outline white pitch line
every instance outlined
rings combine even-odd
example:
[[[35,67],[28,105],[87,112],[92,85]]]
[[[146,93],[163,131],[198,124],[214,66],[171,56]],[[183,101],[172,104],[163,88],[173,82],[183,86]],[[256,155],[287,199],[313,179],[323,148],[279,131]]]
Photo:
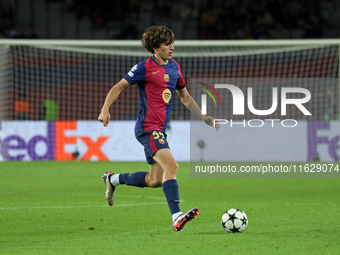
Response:
[[[98,193],[63,193],[45,192],[26,192],[25,195],[34,195],[49,196],[53,195],[58,196],[87,196],[98,197]],[[125,195],[118,194],[116,197],[123,197],[142,198],[159,200],[165,200],[165,197],[144,196]],[[5,192],[0,192],[0,195],[4,195],[11,194],[13,193]]]
[[[101,205],[97,206],[58,206],[34,207],[16,207],[0,208],[0,210],[10,210],[27,209],[60,209],[79,208],[91,208],[106,207],[110,207],[107,205]],[[168,204],[165,202],[157,202],[153,203],[144,203],[126,204],[121,204],[115,205],[112,207],[121,207],[136,206],[140,206],[155,205]]]

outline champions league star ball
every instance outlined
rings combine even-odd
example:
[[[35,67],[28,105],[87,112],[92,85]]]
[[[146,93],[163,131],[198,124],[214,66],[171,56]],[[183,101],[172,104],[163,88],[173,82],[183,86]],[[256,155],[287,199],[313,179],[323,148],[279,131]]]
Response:
[[[234,208],[228,210],[223,214],[221,222],[222,226],[226,232],[233,233],[238,232],[240,233],[244,231],[248,225],[248,219],[246,214],[241,210]]]

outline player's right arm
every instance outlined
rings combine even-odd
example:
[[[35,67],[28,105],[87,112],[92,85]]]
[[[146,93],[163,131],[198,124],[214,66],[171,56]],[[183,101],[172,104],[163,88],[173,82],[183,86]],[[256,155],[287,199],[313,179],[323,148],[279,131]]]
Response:
[[[109,109],[110,107],[115,101],[123,90],[130,86],[129,82],[124,78],[121,80],[111,88],[107,95],[104,103],[102,107],[101,112],[98,118],[99,121],[103,123],[103,126],[107,126],[110,120],[110,114]]]

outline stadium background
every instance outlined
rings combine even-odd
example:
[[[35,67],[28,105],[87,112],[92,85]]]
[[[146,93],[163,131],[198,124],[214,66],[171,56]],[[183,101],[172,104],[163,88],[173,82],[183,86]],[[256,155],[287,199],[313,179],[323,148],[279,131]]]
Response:
[[[177,39],[291,39],[314,38],[337,38],[340,34],[339,26],[340,22],[339,0],[328,0],[324,1],[318,0],[287,1],[273,0],[257,1],[241,0],[237,1],[177,0],[130,0],[126,1],[118,0],[113,1],[105,0],[29,0],[25,1],[13,0],[0,0],[1,17],[0,34],[6,38],[20,38],[73,39],[139,39],[142,32],[152,24],[164,24],[174,30]]]
[[[244,39],[255,42],[259,39],[314,39],[337,38],[340,34],[337,1],[263,1],[259,4],[252,1],[184,1],[47,1],[12,1],[1,1],[1,32],[4,38],[17,39],[105,39],[114,42],[124,39],[134,39],[138,41],[145,28],[152,24],[168,26],[174,30],[177,40],[186,39],[221,39]],[[15,113],[15,102],[25,95],[31,105],[29,118],[24,119],[33,121],[44,120],[42,106],[47,97],[53,97],[59,108],[57,121],[81,121],[96,120],[106,94],[112,85],[121,79],[134,64],[145,59],[148,54],[139,46],[125,48],[121,47],[93,45],[89,47],[75,47],[11,45],[7,48],[2,48],[2,53],[8,64],[1,66],[8,78],[2,91],[2,99],[0,112],[1,120],[17,120]],[[176,46],[176,59],[180,64],[190,92],[195,95],[195,91],[190,91],[190,78],[284,78],[324,78],[337,79],[339,75],[339,51],[336,45],[293,48],[288,46],[274,47],[262,46],[232,47],[178,47]],[[326,115],[331,99],[328,86],[310,86],[314,103],[307,106],[313,111],[312,121],[326,121],[339,119],[339,88],[335,85],[332,92],[336,102],[332,106],[332,116]],[[139,110],[138,89],[128,89],[118,100],[112,113],[114,120],[135,120]],[[175,99],[172,114],[172,120],[190,120],[190,114],[179,101]],[[255,104],[264,107],[270,106],[271,96],[265,96],[267,88],[262,87],[259,94],[255,99]],[[304,118],[299,111],[290,111],[288,117],[300,120]],[[249,119],[255,117],[247,112],[244,118]],[[227,106],[232,106],[232,100],[227,100]],[[122,51],[128,54],[115,54]],[[1,131],[6,129],[4,124]],[[269,117],[278,118],[274,115]]]
[[[1,19],[0,24],[0,34],[3,38],[30,39],[135,39],[139,40],[145,28],[153,24],[167,26],[174,30],[177,40],[186,39],[291,39],[336,38],[340,36],[340,18],[339,8],[334,8],[340,4],[338,0],[321,1],[315,0],[293,1],[262,1],[258,3],[254,1],[193,1],[163,0],[145,1],[69,0],[32,0],[28,1],[2,0],[0,4]],[[32,103],[33,113],[29,119],[36,120],[41,118],[41,107],[45,94],[54,94],[60,106],[60,120],[75,120],[96,119],[97,111],[86,112],[84,109],[96,106],[102,102],[102,93],[126,74],[127,70],[135,63],[142,61],[145,57],[134,57],[122,66],[125,56],[69,55],[45,52],[30,59],[26,50],[19,47],[12,50],[13,75],[18,76],[18,82],[14,82],[14,95],[10,96],[14,101],[19,98],[22,88],[34,99]],[[338,77],[338,63],[334,58],[336,53],[327,54],[316,51],[308,53],[309,57],[304,59],[292,57],[277,61],[278,65],[272,65],[273,61],[268,57],[259,58],[256,62],[245,65],[245,58],[238,58],[223,60],[206,58],[201,61],[194,58],[181,58],[180,52],[176,57],[181,66],[185,78],[200,77],[265,77],[334,78]],[[139,106],[134,102],[139,99],[136,90],[127,92],[133,103],[115,113],[115,119],[134,119]],[[188,119],[190,113],[181,109],[172,118]],[[51,76],[47,83],[41,79],[29,79],[33,73]],[[60,93],[71,89],[82,94],[83,100],[74,101],[74,93]],[[100,81],[95,71],[105,70],[105,65],[109,65],[111,70],[101,73]],[[64,69],[71,73],[82,72],[88,75],[66,75]],[[101,93],[93,95],[91,88],[95,85]],[[70,115],[69,107],[76,108],[77,114]],[[5,119],[14,119],[13,108],[7,111],[12,112],[12,116],[1,117]],[[314,120],[321,120],[325,117],[321,113]],[[282,71],[288,66],[294,71],[286,72]],[[327,66],[328,70],[321,70],[321,65]],[[280,34],[277,30],[277,26],[282,27]],[[336,47],[328,51],[337,52]],[[63,102],[59,101],[62,94]],[[177,107],[182,108],[181,103]]]
[[[235,154],[241,162],[228,162],[236,166],[289,165],[302,166],[305,171],[302,176],[262,175],[257,178],[232,178],[227,174],[220,178],[190,178],[190,162],[180,162],[178,176],[181,198],[181,209],[200,207],[200,216],[181,233],[172,231],[170,217],[162,189],[137,189],[122,185],[118,188],[115,207],[108,207],[103,197],[105,188],[101,177],[104,171],[128,172],[147,169],[142,146],[134,143],[133,126],[138,107],[136,87],[126,91],[114,108],[113,118],[118,118],[105,129],[96,119],[103,100],[109,88],[129,70],[134,63],[148,56],[139,45],[140,34],[151,24],[152,13],[158,1],[67,0],[63,1],[33,0],[0,0],[1,35],[6,38],[0,40],[0,162],[0,183],[0,254],[156,254],[240,254],[339,254],[339,178],[321,178],[310,170],[313,164],[328,169],[333,165],[333,177],[339,176],[339,164],[317,162],[316,152],[323,152],[333,162],[339,154],[339,107],[339,91],[333,91],[333,96],[338,97],[332,111],[328,112],[332,97],[324,86],[314,86],[312,103],[307,108],[318,112],[311,121],[302,120],[301,116],[292,114],[301,122],[294,137],[274,134],[279,141],[270,138],[270,132],[277,134],[276,130],[256,129],[256,134],[238,128],[239,135],[230,131],[224,149],[226,157]],[[331,0],[290,1],[278,0],[259,1],[243,0],[213,1],[190,1],[206,12],[204,20],[212,22],[203,32],[199,29],[202,14],[184,6],[187,1],[161,1],[171,4],[172,10],[166,9],[162,14],[167,20],[154,23],[168,25],[177,33],[177,45],[185,39],[242,39],[232,47],[203,47],[198,49],[201,58],[192,58],[198,52],[190,47],[176,47],[175,55],[185,72],[186,78],[203,74],[207,79],[217,75],[238,78],[271,77],[289,79],[296,77],[311,79],[317,78],[339,80],[339,46],[318,44],[267,46],[256,44],[260,38],[297,39],[339,38],[339,1]],[[21,46],[5,43],[7,38],[37,38],[43,39],[80,39],[107,39],[106,43],[119,43],[111,38],[137,39],[135,47],[128,47],[130,52],[120,46],[67,46],[40,44]],[[181,152],[189,150],[188,121],[181,121],[190,117],[175,99],[174,112],[168,133],[169,141],[177,160],[184,161]],[[240,208],[248,214],[249,226],[245,232],[237,235],[225,233],[221,225],[221,217],[226,210],[233,207]],[[41,120],[41,104],[48,94],[60,105],[59,121]],[[20,97],[20,91],[24,92],[32,107],[29,119],[17,120],[12,105]],[[245,162],[247,155],[262,160],[255,154],[262,150],[266,143],[270,151],[281,162],[267,162],[269,153],[263,162]],[[120,32],[126,12],[136,25],[128,35]],[[109,20],[102,22],[97,18],[105,14],[96,9],[103,4],[113,2],[116,8],[109,8]],[[261,93],[255,99],[265,108],[270,95],[259,87],[255,88]],[[44,161],[49,159],[71,160],[78,146],[81,161]],[[293,154],[297,154],[305,153],[303,162],[291,163]],[[107,151],[107,155],[96,149],[106,139],[112,139],[112,143],[106,143],[100,148]],[[224,134],[209,129],[208,139]],[[273,33],[279,20],[286,30]],[[225,15],[216,17],[220,5],[225,5]],[[4,11],[3,5],[8,1],[14,11]],[[12,31],[16,24],[20,24],[23,34]],[[257,22],[264,24],[265,31],[258,33]],[[93,154],[102,162],[87,162]],[[127,162],[130,154],[139,162]],[[111,155],[116,162],[103,162]],[[267,13],[272,14],[273,22],[266,23],[270,18]],[[278,143],[292,143],[288,148]],[[248,41],[252,46],[239,46]],[[24,160],[44,160],[32,162],[20,162]],[[198,157],[207,155],[198,151]],[[31,34],[34,27],[37,35]],[[190,92],[196,94],[191,85]],[[76,1],[80,6],[72,6]]]

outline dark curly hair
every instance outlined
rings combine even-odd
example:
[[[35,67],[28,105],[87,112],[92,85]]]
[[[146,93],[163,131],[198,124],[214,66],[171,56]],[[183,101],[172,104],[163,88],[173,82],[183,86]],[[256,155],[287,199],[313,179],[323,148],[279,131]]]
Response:
[[[151,26],[143,33],[141,42],[143,47],[147,50],[153,54],[154,54],[154,48],[158,48],[162,43],[169,44],[173,43],[175,41],[175,37],[173,32],[168,28],[164,26]]]

